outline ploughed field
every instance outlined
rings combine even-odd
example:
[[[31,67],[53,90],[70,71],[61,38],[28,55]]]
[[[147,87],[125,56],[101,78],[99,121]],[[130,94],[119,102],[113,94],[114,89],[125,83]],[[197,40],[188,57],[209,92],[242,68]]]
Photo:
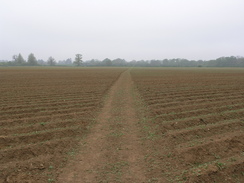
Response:
[[[134,68],[131,73],[134,82],[147,111],[147,115],[144,118],[145,131],[148,131],[148,139],[151,139],[151,147],[152,151],[148,154],[146,159],[151,167],[151,174],[157,183],[157,177],[165,177],[170,182],[231,182],[235,183],[244,181],[244,75],[244,69],[222,69],[218,68],[212,69],[201,68],[197,69],[178,69],[169,68],[162,69],[158,68],[140,69]]]
[[[0,68],[0,182],[53,182],[56,176],[57,170],[65,165],[68,159],[76,153],[78,143],[86,134],[93,122],[97,113],[103,104],[105,95],[109,89],[125,69],[121,68],[115,68],[111,69],[107,68],[100,69],[96,68],[79,69],[69,68]]]
[[[84,156],[81,144],[95,136],[94,131],[90,130],[95,125],[113,125],[110,121],[99,121],[98,115],[102,110],[109,98],[113,98],[117,108],[126,100],[134,100],[137,106],[130,102],[127,107],[135,110],[137,120],[128,121],[129,127],[138,130],[135,136],[131,135],[131,130],[124,134],[124,138],[120,138],[120,144],[127,143],[129,137],[133,136],[140,152],[144,153],[144,158],[139,160],[132,166],[128,162],[128,170],[138,174],[143,173],[149,182],[223,182],[234,183],[243,182],[244,178],[244,69],[196,68],[192,69],[178,68],[130,68],[123,77],[119,77],[126,68],[51,68],[31,67],[29,68],[0,68],[0,182],[56,182],[58,177],[69,160],[79,161],[75,158],[78,153],[80,158]],[[109,141],[103,140],[105,144],[101,144],[101,149],[105,148],[108,155],[117,153],[121,157],[127,157],[126,153],[133,152],[133,157],[141,157],[139,151],[128,151],[131,149],[118,149],[114,153],[113,146]],[[125,94],[128,98],[117,102],[115,96],[120,96],[122,88],[115,85],[114,93],[108,92],[117,81],[131,83],[127,86],[134,87],[134,92]],[[98,162],[92,164],[101,166],[110,158]],[[123,119],[123,113],[119,114],[113,118]],[[104,132],[101,136],[105,139],[108,132]],[[121,176],[125,175],[122,170],[117,172]],[[142,170],[142,172],[134,172],[135,165],[137,170]],[[82,171],[78,168],[74,175]],[[87,146],[97,143],[90,142]],[[96,171],[96,166],[91,168]],[[91,172],[84,172],[89,175]],[[83,167],[82,162],[78,162]]]

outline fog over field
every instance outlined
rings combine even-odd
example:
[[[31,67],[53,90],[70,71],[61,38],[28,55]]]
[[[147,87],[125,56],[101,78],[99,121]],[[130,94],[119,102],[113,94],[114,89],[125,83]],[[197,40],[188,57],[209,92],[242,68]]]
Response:
[[[109,59],[122,58],[128,60],[176,58],[197,59],[209,60],[224,56],[243,56],[244,28],[244,0],[238,0],[144,0],[50,0],[0,0],[0,60],[11,60],[13,55],[21,53],[26,58],[30,53],[34,53],[37,58],[46,60],[49,56],[53,56],[56,60],[60,60],[74,57],[76,53],[81,53],[84,60],[111,58]]]

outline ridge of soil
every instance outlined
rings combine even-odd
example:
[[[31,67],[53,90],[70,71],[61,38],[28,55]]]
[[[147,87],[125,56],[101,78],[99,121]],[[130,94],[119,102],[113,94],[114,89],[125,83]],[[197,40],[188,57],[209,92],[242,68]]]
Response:
[[[10,183],[39,182],[37,183],[55,182],[60,169],[66,166],[68,160],[73,158],[79,146],[81,140],[88,134],[90,127],[94,122],[94,118],[98,113],[103,105],[104,97],[126,68],[44,68],[38,67],[36,68],[0,68],[1,75],[0,80],[1,85],[0,90],[0,169],[0,183]]]
[[[146,170],[144,160],[145,149],[143,149],[140,140],[142,136],[138,122],[138,118],[133,96],[131,93],[133,88],[133,83],[130,74],[130,69],[121,74],[120,78],[117,81],[111,88],[104,106],[97,119],[97,124],[92,128],[90,133],[82,144],[81,151],[74,160],[76,161],[69,164],[59,176],[58,182],[82,182],[86,183],[101,182],[146,182]]]

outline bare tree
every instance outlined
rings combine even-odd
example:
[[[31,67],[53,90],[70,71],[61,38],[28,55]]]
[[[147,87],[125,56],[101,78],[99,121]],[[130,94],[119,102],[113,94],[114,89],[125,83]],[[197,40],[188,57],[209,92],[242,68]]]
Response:
[[[82,62],[83,62],[82,59],[82,55],[80,54],[76,54],[75,60],[74,63],[76,66],[81,66]]]
[[[54,58],[50,56],[47,61],[47,64],[51,66],[57,65],[56,64],[56,62]]]

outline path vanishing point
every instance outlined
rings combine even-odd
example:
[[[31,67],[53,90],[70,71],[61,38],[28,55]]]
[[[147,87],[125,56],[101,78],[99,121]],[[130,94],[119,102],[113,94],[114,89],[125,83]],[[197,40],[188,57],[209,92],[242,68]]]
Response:
[[[99,116],[97,118],[97,123],[91,130],[82,146],[81,151],[77,156],[74,162],[66,167],[63,172],[59,177],[59,182],[64,183],[82,183],[111,182],[124,182],[128,183],[133,182],[146,182],[145,172],[144,155],[146,150],[141,143],[141,134],[140,128],[138,125],[138,114],[135,105],[135,101],[133,95],[133,82],[130,75],[130,71],[129,69],[121,74],[119,78],[110,89],[108,96]]]

